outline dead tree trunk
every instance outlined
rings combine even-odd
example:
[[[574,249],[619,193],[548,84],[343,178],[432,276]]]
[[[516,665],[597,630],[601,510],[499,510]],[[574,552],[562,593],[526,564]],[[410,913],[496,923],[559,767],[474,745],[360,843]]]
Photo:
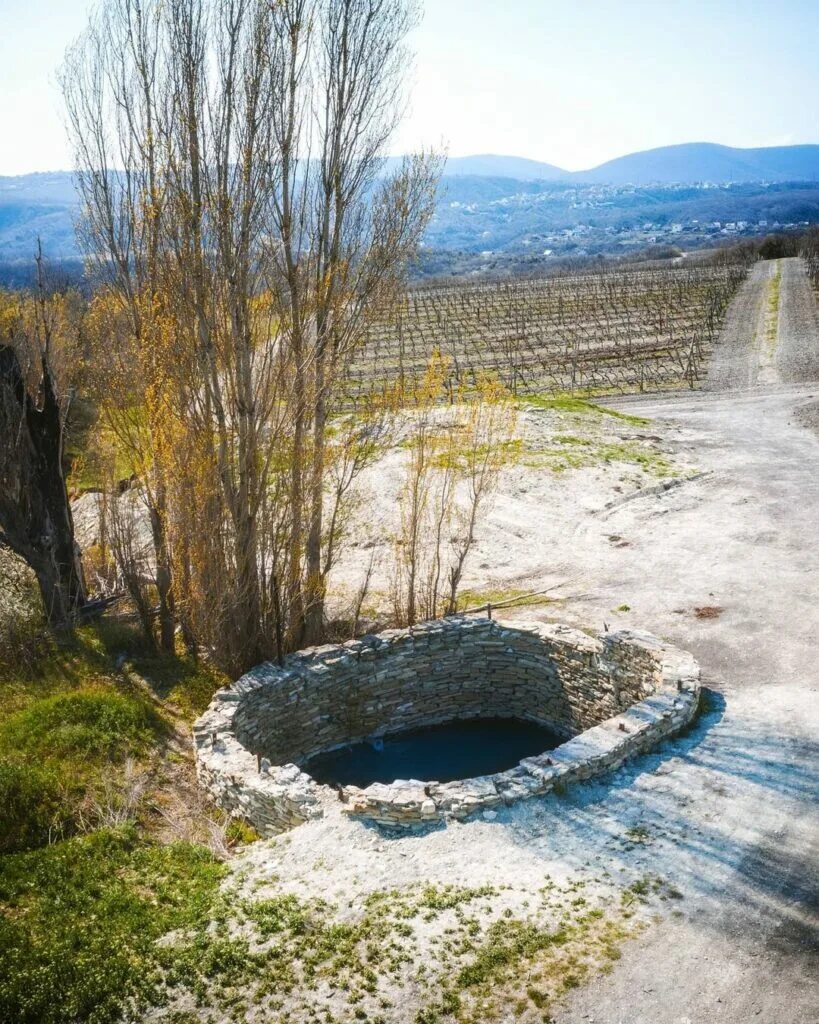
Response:
[[[51,370],[45,357],[41,362],[40,394],[37,401],[31,396],[16,350],[9,345],[0,345],[0,540],[26,561],[36,575],[49,624],[58,630],[70,627],[87,600],[79,552],[75,542],[73,521],[63,471],[63,448],[64,416]]]

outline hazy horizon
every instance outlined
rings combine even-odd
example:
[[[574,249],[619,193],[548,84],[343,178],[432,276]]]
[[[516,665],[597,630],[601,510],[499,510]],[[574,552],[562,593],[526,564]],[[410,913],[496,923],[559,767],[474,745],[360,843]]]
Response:
[[[746,4],[741,20],[728,0],[669,0],[661,10],[645,0],[623,5],[612,0],[589,0],[581,9],[569,10],[537,0],[520,0],[501,9],[491,0],[438,0],[426,4],[425,18],[409,42],[417,57],[409,79],[411,99],[408,114],[390,149],[397,154],[428,146],[447,148],[450,156],[509,155],[550,163],[570,171],[585,170],[629,153],[700,141],[743,148],[817,143],[819,136],[816,119],[805,98],[815,92],[819,77],[812,48],[819,31],[819,8],[807,0],[786,0],[775,9],[761,3]],[[72,162],[63,124],[56,70],[68,45],[83,30],[91,4],[86,0],[0,0],[5,21],[0,68],[0,116],[9,144],[0,153],[0,175],[70,170]]]
[[[614,154],[595,166],[571,169],[558,165],[555,161],[532,156],[527,153],[506,153],[492,152],[448,153],[448,157],[454,160],[465,159],[519,159],[537,164],[548,164],[571,173],[580,173],[594,169],[598,166],[625,157],[654,151],[656,149],[671,148],[677,146],[688,146],[711,145],[731,148],[739,150],[748,149],[773,149],[792,146],[818,146],[819,141],[773,144],[769,147],[731,147],[726,143],[717,140],[693,139],[669,143],[663,146]],[[74,173],[70,165],[60,167],[38,168],[9,172],[0,171],[0,177],[23,177],[40,174],[57,174]],[[403,153],[392,153],[390,159],[401,157]]]

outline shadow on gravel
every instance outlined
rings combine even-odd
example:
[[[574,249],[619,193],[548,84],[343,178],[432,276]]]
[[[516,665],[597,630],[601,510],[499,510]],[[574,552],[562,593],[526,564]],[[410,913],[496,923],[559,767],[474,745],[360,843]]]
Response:
[[[611,793],[630,785],[633,779],[646,772],[653,773],[668,754],[669,745],[667,741],[658,746],[656,751],[633,760],[617,773],[603,775],[592,782],[573,786],[566,798],[552,795],[541,798],[535,798],[524,805],[520,804],[511,812],[499,808],[492,814],[499,816],[504,820],[525,808],[543,806],[547,803],[556,803],[555,813],[560,814],[559,808],[570,802],[583,806],[590,793],[592,803],[604,799]],[[722,719],[726,705],[724,697],[716,691],[703,686],[699,713],[692,723],[670,742],[674,752],[678,753],[692,749],[699,744],[711,728]],[[362,817],[359,822],[364,828],[377,833],[386,840],[394,839],[409,840],[419,839],[447,827],[447,822],[435,822],[408,830],[399,828],[391,829]]]
[[[738,866],[738,874],[748,886],[757,892],[776,895],[777,902],[770,910],[776,922],[766,938],[766,948],[772,952],[792,958],[799,957],[809,961],[815,978],[819,978],[819,884],[816,867],[819,862],[819,839],[806,846],[767,837],[763,842],[749,849]]]
[[[819,964],[819,814],[819,743],[780,735],[764,723],[725,720],[725,698],[706,690],[706,710],[687,731],[607,777],[571,787],[564,797],[549,796],[503,812],[500,818],[509,839],[548,860],[608,873],[625,881],[650,874],[681,890],[684,897],[697,894],[714,908],[701,920],[736,938],[738,945],[757,942],[762,927],[769,952],[796,957],[803,965]]]

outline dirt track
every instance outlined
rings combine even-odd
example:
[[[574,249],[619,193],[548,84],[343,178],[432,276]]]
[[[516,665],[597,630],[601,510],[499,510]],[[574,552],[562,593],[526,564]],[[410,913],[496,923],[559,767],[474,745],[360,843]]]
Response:
[[[812,292],[803,261],[793,258],[758,263],[742,286],[728,313],[721,338],[714,351],[706,384],[706,390],[727,391],[780,382],[796,383],[819,380],[819,306]],[[767,319],[771,314],[770,300],[777,269],[780,273],[778,304],[774,311],[772,329],[769,337]]]
[[[675,626],[659,609],[642,616],[651,628],[666,631],[696,654],[720,701],[714,722],[692,743],[683,740],[674,774],[691,785],[685,828],[674,846],[656,850],[656,870],[688,871],[687,899],[681,917],[669,917],[627,952],[613,973],[582,990],[555,1018],[560,1024],[696,1024],[759,1021],[768,1024],[815,1024],[819,1019],[819,566],[816,545],[819,516],[819,441],[798,422],[811,420],[819,385],[819,318],[801,261],[785,260],[782,269],[778,327],[773,363],[775,379],[792,385],[736,393],[729,389],[755,384],[764,368],[764,315],[773,266],[760,263],[735,304],[713,362],[709,385],[723,394],[628,403],[628,409],[672,422],[699,436],[714,474],[698,491],[642,513],[646,553],[659,559],[640,600],[661,588],[682,596],[698,577],[722,616],[700,624],[683,615]],[[680,812],[658,793],[657,821],[676,822]]]

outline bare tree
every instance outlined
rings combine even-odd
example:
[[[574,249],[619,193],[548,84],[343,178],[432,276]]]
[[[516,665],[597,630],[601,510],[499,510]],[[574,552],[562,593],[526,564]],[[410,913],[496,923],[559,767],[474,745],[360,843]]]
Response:
[[[448,571],[448,590],[445,606],[445,614],[454,614],[458,607],[458,594],[467,560],[476,540],[476,530],[497,488],[499,477],[508,457],[508,444],[513,439],[517,425],[517,413],[507,391],[492,377],[483,376],[477,380],[477,398],[467,407],[463,443],[458,466],[461,486],[465,493],[463,501],[456,514],[457,526],[452,535]]]
[[[457,612],[459,592],[468,558],[475,544],[477,528],[496,489],[516,427],[517,415],[507,390],[492,376],[478,375],[474,394],[453,393],[455,405],[443,405],[448,393],[448,363],[436,354],[430,363],[423,381],[414,394],[416,409],[409,417],[407,444],[409,454],[399,501],[401,523],[395,546],[396,557],[392,588],[393,607],[397,621],[411,625],[420,618],[432,618]]]
[[[105,355],[119,364],[119,399],[129,390],[126,401],[102,402],[103,411],[120,440],[141,461],[154,543],[162,649],[173,650],[174,626],[171,562],[166,527],[166,487],[161,462],[150,455],[157,442],[156,403],[145,402],[145,394],[161,389],[162,367],[152,343],[157,321],[162,219],[165,197],[161,165],[159,120],[162,106],[161,23],[158,3],[123,0],[103,5],[80,40],[68,53],[61,73],[71,139],[75,147],[76,179],[83,207],[79,238],[98,276],[107,283],[112,302],[122,310],[128,343]],[[131,389],[123,386],[133,376]]]
[[[327,574],[322,555],[325,538],[326,434],[337,385],[368,329],[398,287],[405,266],[431,214],[440,161],[423,155],[408,161],[393,176],[383,176],[383,153],[402,113],[401,84],[407,56],[403,41],[418,16],[415,5],[404,0],[282,0],[275,9],[277,51],[274,56],[273,125],[281,172],[273,197],[276,266],[283,288],[273,290],[280,298],[280,322],[292,355],[294,370],[294,451],[291,490],[292,527],[289,571],[297,613],[291,626],[296,639],[316,640],[322,630]]]
[[[158,590],[171,625],[175,614],[235,671],[321,634],[327,574],[334,561],[350,480],[328,448],[329,425],[350,356],[397,287],[431,209],[436,162],[418,157],[392,176],[384,176],[382,153],[398,116],[404,37],[414,17],[407,0],[108,0],[66,61],[63,77],[85,211],[86,248],[106,273],[109,301],[119,305],[126,327],[117,356],[130,398],[110,410],[141,449],[155,539]]]

